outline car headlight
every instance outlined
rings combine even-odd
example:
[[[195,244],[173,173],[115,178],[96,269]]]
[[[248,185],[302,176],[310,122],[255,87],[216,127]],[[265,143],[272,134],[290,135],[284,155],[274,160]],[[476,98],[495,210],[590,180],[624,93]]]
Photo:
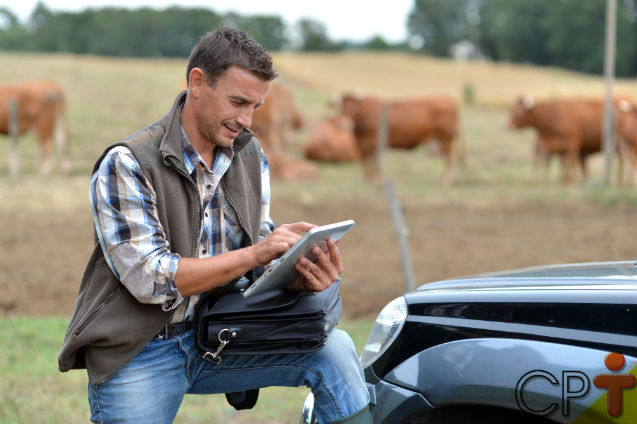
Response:
[[[361,356],[361,363],[363,368],[367,367],[380,357],[394,341],[400,332],[403,326],[407,316],[407,305],[404,297],[402,296],[393,300],[386,305],[379,314],[371,330]]]

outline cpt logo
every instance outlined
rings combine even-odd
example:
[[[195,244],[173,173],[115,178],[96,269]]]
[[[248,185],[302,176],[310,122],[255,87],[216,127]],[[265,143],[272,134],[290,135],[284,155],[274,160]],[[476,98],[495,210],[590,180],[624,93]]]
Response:
[[[590,387],[590,381],[587,375],[579,371],[562,371],[561,381],[551,373],[541,370],[534,370],[527,373],[517,382],[515,394],[517,403],[520,409],[528,413],[545,416],[553,413],[558,407],[558,403],[551,403],[544,408],[529,404],[523,395],[528,385],[533,382],[538,383],[544,380],[555,386],[561,384],[561,393],[562,415],[565,417],[569,416],[569,403],[571,399],[580,398],[588,394]],[[594,377],[593,383],[596,387],[607,391],[607,413],[615,418],[621,416],[623,407],[623,391],[634,387],[637,383],[637,379],[631,374],[623,374],[617,373],[625,366],[625,359],[623,355],[618,353],[611,353],[606,356],[605,361],[606,368],[615,373],[601,374]],[[540,394],[543,390],[537,390]]]
[[[617,417],[621,415],[623,407],[623,390],[633,388],[637,382],[636,378],[631,374],[600,374],[594,378],[593,382],[595,386],[601,389],[605,389],[608,391],[607,404],[607,410],[610,416]],[[611,371],[619,371],[625,366],[625,359],[623,355],[616,353],[609,353],[605,359],[605,365]]]

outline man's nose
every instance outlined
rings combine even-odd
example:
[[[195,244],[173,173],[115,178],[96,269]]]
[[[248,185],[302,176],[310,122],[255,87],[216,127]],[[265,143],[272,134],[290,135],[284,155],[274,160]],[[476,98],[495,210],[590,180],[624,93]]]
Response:
[[[244,128],[250,128],[252,120],[253,115],[253,111],[251,110],[245,110],[240,113],[237,118],[237,122]]]

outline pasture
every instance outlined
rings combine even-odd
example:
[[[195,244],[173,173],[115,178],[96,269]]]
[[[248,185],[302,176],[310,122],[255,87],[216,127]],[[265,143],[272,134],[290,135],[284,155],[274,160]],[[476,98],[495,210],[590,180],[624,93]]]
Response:
[[[274,58],[283,83],[291,89],[307,125],[294,134],[292,154],[299,156],[305,139],[316,122],[334,112],[327,105],[332,96],[346,90],[371,93],[388,98],[445,92],[460,101],[467,86],[472,87],[475,103],[461,107],[461,138],[466,150],[466,165],[458,170],[456,184],[447,187],[440,182],[444,164],[435,151],[424,146],[411,151],[388,151],[383,160],[384,174],[393,180],[405,214],[415,276],[419,284],[464,274],[552,263],[635,259],[637,255],[637,199],[635,185],[617,186],[614,166],[611,186],[604,184],[604,161],[601,155],[593,156],[590,181],[569,186],[559,185],[557,163],[553,164],[548,182],[538,182],[531,163],[534,134],[531,130],[514,132],[507,129],[507,104],[522,92],[544,98],[558,95],[601,96],[604,91],[602,78],[560,70],[487,63],[459,63],[408,55],[344,53],[334,55],[279,53]],[[87,411],[84,372],[56,373],[56,356],[93,240],[87,190],[92,163],[109,144],[158,119],[169,108],[185,79],[185,61],[116,59],[85,56],[16,54],[1,52],[0,81],[7,84],[48,78],[60,84],[67,94],[72,172],[63,176],[55,161],[51,177],[38,177],[39,155],[33,134],[20,139],[20,177],[16,183],[9,182],[9,143],[7,137],[0,138],[0,293],[0,325],[12,352],[0,360],[5,375],[0,384],[0,422],[86,422]],[[274,223],[304,220],[321,224],[351,218],[358,223],[341,243],[345,269],[342,290],[346,328],[354,328],[357,347],[360,351],[370,321],[384,304],[404,291],[398,248],[382,185],[365,181],[359,164],[319,164],[320,182],[272,182]],[[234,415],[222,396],[193,398],[184,403],[178,422],[193,423],[215,421],[231,422],[294,423],[305,391],[264,392],[256,411]],[[615,92],[634,96],[635,81],[616,81]],[[280,395],[286,398],[281,408],[272,399]]]

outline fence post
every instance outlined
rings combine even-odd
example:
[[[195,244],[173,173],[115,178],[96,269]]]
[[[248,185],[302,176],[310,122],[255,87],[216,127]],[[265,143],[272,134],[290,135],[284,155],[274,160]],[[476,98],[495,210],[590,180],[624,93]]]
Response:
[[[376,166],[376,170],[380,176],[383,174],[383,168],[382,163],[385,149],[388,143],[389,130],[388,127],[388,111],[389,109],[387,103],[383,102],[381,105],[379,116],[377,136]]]
[[[611,174],[612,160],[615,153],[615,119],[612,98],[612,85],[614,76],[615,62],[616,22],[616,0],[607,0],[605,38],[605,55],[604,66],[605,88],[605,96],[603,126],[603,148],[605,155],[605,184],[610,186],[611,178]]]
[[[402,209],[397,198],[392,181],[389,178],[384,181],[385,192],[390,209],[399,246],[401,263],[405,281],[405,292],[411,292],[415,291],[415,278],[410,253],[408,238],[409,231],[404,221],[403,216]]]
[[[11,140],[11,151],[9,161],[10,182],[15,182],[17,178],[19,166],[18,141],[18,101],[13,97],[9,102],[9,133]]]

